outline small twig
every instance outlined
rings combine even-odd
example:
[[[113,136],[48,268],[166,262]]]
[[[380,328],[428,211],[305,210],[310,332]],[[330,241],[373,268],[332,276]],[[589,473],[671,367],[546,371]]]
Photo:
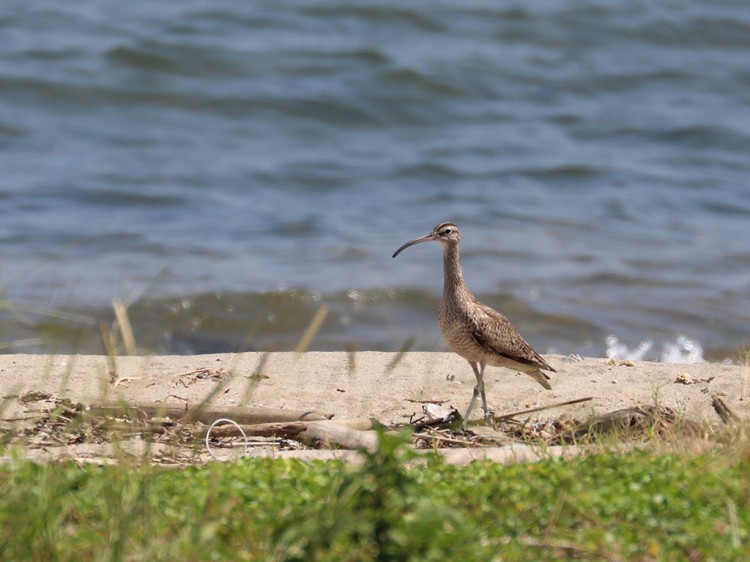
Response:
[[[434,404],[441,405],[449,401],[447,400],[422,400],[408,399],[404,399],[408,402],[416,404]]]
[[[216,381],[221,381],[227,373],[222,369],[201,368],[172,375],[176,380],[186,388],[197,381],[200,380],[210,379]]]
[[[200,368],[180,373],[171,376],[176,377],[181,377],[200,374],[210,374],[211,370],[212,369],[206,368]]]
[[[113,387],[114,388],[115,388],[121,384],[125,383],[130,382],[141,379],[141,377],[121,377],[114,382]]]

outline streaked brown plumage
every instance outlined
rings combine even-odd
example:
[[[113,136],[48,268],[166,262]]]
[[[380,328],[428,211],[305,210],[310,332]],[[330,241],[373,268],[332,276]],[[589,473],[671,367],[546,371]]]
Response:
[[[490,416],[487,406],[483,377],[486,365],[510,368],[527,374],[547,389],[551,389],[548,376],[542,371],[555,371],[523,338],[505,316],[478,301],[465,285],[459,259],[460,234],[457,226],[452,223],[440,223],[429,234],[406,243],[393,254],[394,258],[407,247],[427,241],[439,241],[444,248],[444,281],[443,294],[439,314],[439,323],[442,334],[453,351],[468,361],[478,381],[464,419],[464,428],[477,397],[481,395],[485,418]]]

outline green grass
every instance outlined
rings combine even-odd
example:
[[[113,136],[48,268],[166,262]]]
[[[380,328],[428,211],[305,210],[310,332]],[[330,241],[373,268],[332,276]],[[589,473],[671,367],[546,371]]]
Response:
[[[78,466],[72,463],[41,465],[18,459],[0,465],[0,560],[343,560],[564,560],[568,559],[653,560],[750,560],[750,447],[744,446],[718,447],[709,454],[683,454],[636,451],[601,453],[569,461],[553,460],[509,466],[481,462],[460,468],[435,461],[410,463],[398,439],[385,436],[379,449],[360,468],[340,463],[258,459],[175,470],[146,465]]]

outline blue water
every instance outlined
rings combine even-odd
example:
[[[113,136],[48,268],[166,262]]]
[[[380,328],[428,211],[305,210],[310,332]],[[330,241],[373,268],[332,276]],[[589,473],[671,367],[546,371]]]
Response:
[[[140,346],[146,350],[186,353],[253,348],[290,349],[320,305],[331,311],[312,347],[320,349],[397,349],[412,335],[415,349],[441,349],[435,313],[442,282],[438,245],[416,246],[394,260],[389,256],[404,242],[449,219],[462,227],[462,264],[470,287],[484,300],[507,314],[539,352],[603,354],[650,343],[646,357],[665,359],[686,340],[711,359],[733,358],[750,339],[750,249],[748,242],[750,207],[750,5],[743,2],[505,2],[266,2],[188,1],[163,5],[146,2],[8,2],[0,6],[0,289],[3,351],[101,351],[98,324],[112,321],[111,299],[129,302]]]

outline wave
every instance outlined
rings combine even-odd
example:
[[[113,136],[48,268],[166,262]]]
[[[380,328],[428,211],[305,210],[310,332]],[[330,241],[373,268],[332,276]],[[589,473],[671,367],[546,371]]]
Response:
[[[326,295],[292,288],[264,293],[205,293],[182,298],[166,297],[143,298],[128,305],[127,312],[140,351],[144,353],[181,354],[220,353],[269,350],[286,351],[295,349],[314,317],[324,311],[325,319],[309,349],[319,351],[344,351],[349,350],[396,351],[408,340],[413,351],[448,351],[439,334],[437,323],[438,296],[419,290],[350,290]],[[708,356],[713,360],[724,360],[732,355],[732,349],[705,350],[702,341],[682,335],[670,340],[643,339],[632,348],[615,335],[605,335],[598,326],[566,314],[546,313],[508,295],[504,297],[484,297],[485,301],[507,313],[533,346],[542,353],[577,354],[638,361],[648,360],[669,363],[700,363]],[[0,302],[0,319],[4,327],[0,340],[0,352],[67,353],[102,353],[101,326],[117,334],[113,311],[110,307],[36,308],[17,306]]]
[[[618,336],[610,335],[606,337],[606,357],[612,359],[637,361],[652,360],[664,363],[683,364],[701,363],[705,361],[703,347],[699,342],[682,335],[677,336],[674,341],[661,342],[659,351],[653,340],[644,340],[632,349],[620,342]]]

